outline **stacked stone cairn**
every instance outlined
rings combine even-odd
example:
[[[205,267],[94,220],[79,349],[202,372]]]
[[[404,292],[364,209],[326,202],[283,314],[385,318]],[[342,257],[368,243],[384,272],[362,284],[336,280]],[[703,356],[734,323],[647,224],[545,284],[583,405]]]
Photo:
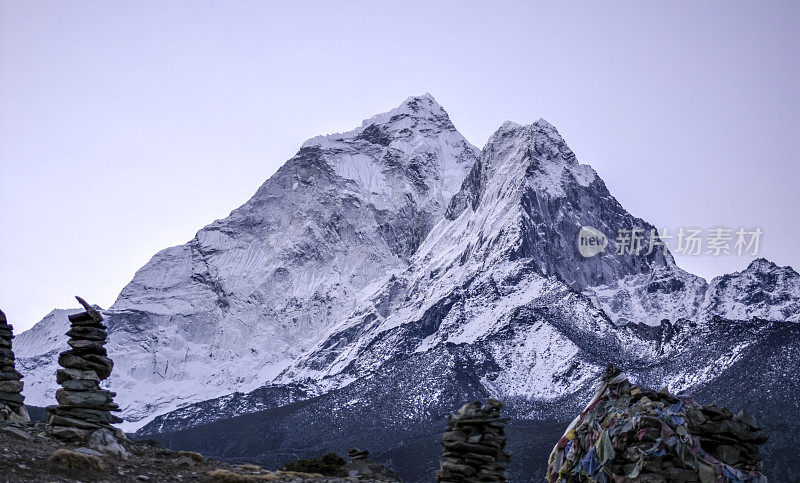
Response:
[[[663,389],[657,392],[634,385],[610,364],[589,404],[570,425],[549,456],[547,482],[607,481],[622,482],[764,482],[759,446],[767,441],[767,436],[755,420],[743,410],[736,414],[727,409],[714,406],[700,406],[690,398],[678,397]]]
[[[490,398],[484,405],[477,401],[465,405],[450,415],[446,431],[442,437],[442,445],[444,446],[443,461],[436,475],[439,482],[474,482],[507,481],[506,472],[511,456],[504,450],[506,443],[504,431],[508,419],[500,416],[502,403]]]
[[[100,382],[109,377],[113,368],[113,362],[109,359],[105,347],[107,335],[103,319],[99,312],[80,297],[76,297],[86,311],[70,315],[71,329],[66,333],[70,338],[68,342],[71,349],[61,353],[57,362],[64,368],[57,371],[57,382],[63,386],[56,393],[57,405],[47,407],[47,424],[49,433],[63,440],[94,441],[97,445],[114,444],[113,439],[123,439],[121,433],[110,424],[123,421],[110,413],[120,409],[113,401],[115,393],[100,388]]]
[[[365,450],[362,450],[352,447],[348,451],[348,456],[352,462],[355,462],[369,459],[369,452]]]
[[[8,421],[19,423],[24,423],[30,421],[28,413],[23,403],[24,399],[21,393],[23,388],[22,376],[15,368],[14,354],[12,350],[13,326],[8,324],[4,313],[0,310],[0,422]]]

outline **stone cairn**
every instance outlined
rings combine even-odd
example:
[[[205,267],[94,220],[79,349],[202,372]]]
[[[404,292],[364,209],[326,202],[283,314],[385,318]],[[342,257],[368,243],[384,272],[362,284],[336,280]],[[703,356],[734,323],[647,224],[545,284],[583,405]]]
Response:
[[[57,382],[63,386],[56,393],[57,405],[47,407],[47,422],[48,430],[53,436],[67,440],[99,440],[97,445],[114,444],[113,438],[121,439],[119,431],[110,424],[123,421],[110,413],[120,409],[113,401],[115,393],[100,388],[99,382],[109,377],[113,368],[113,362],[109,359],[105,347],[107,335],[103,319],[99,312],[80,297],[76,297],[86,311],[70,315],[71,329],[66,333],[70,338],[68,342],[71,349],[61,353],[57,362],[64,368],[57,370]]]
[[[548,464],[547,481],[551,483],[580,481],[659,482],[691,482],[714,483],[720,481],[763,482],[759,446],[767,441],[767,436],[754,419],[744,411],[735,414],[727,409],[714,406],[700,406],[690,398],[674,396],[665,390],[655,391],[632,384],[615,366],[609,365],[593,399],[570,425],[551,453]]]
[[[510,454],[504,451],[506,443],[504,431],[508,419],[500,417],[501,402],[489,398],[483,406],[478,401],[465,405],[450,415],[447,430],[442,437],[442,445],[444,446],[443,461],[436,475],[439,482],[472,482],[507,481],[506,470],[510,461]]]
[[[362,461],[368,459],[370,453],[366,450],[362,450],[352,447],[348,451],[348,456],[352,462]]]
[[[22,376],[15,368],[14,355],[12,350],[13,326],[8,324],[4,313],[0,310],[0,422],[7,421],[22,423],[30,421],[28,413],[23,403],[24,399],[21,393],[23,387]]]

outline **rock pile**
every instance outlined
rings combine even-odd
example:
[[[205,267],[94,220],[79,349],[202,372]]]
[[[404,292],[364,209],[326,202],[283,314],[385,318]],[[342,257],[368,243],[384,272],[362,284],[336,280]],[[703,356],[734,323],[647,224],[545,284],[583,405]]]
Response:
[[[444,446],[443,461],[436,475],[439,482],[472,482],[507,481],[505,473],[510,461],[510,455],[504,451],[506,443],[504,431],[508,419],[500,417],[501,402],[489,398],[484,406],[476,401],[465,405],[450,415],[447,430],[442,437],[442,445]]]
[[[12,350],[13,326],[8,324],[4,313],[0,310],[0,422],[5,421],[24,423],[30,420],[28,413],[23,403],[25,398],[20,394],[23,388],[22,375],[15,369],[14,355]]]
[[[119,433],[110,424],[123,421],[110,413],[120,409],[113,401],[115,393],[100,388],[99,382],[108,378],[113,368],[113,362],[109,359],[105,347],[107,335],[103,319],[99,312],[81,298],[76,296],[86,312],[70,315],[71,329],[66,333],[70,338],[68,342],[71,349],[61,353],[57,362],[64,368],[57,371],[57,382],[63,386],[55,393],[59,405],[47,407],[47,423],[50,434],[61,439],[89,441],[93,446],[108,447],[116,447],[114,439],[121,439]]]
[[[352,462],[356,461],[365,460],[369,458],[369,451],[357,449],[358,448],[348,448],[348,456]]]
[[[727,409],[695,404],[691,398],[677,397],[664,390],[657,392],[631,384],[614,366],[610,366],[589,404],[571,424],[550,455],[547,477],[548,482],[567,481],[664,482],[673,481],[710,483],[720,481],[757,482],[767,481],[761,473],[759,446],[767,441],[767,436],[752,417],[743,411],[735,414]]]

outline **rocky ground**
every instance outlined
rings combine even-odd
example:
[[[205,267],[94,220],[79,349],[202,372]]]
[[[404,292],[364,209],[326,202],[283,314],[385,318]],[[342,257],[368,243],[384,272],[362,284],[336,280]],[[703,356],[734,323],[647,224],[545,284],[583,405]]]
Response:
[[[164,482],[197,481],[230,483],[256,481],[299,482],[315,481],[338,482],[367,482],[392,481],[367,474],[377,469],[380,465],[363,461],[350,462],[345,468],[350,476],[346,478],[333,478],[317,474],[281,471],[270,471],[256,465],[246,464],[234,464],[208,459],[197,453],[170,451],[151,441],[127,441],[122,443],[128,454],[124,456],[105,454],[89,448],[60,442],[45,435],[43,422],[24,424],[0,423],[0,482],[73,482],[77,481],[152,482]]]

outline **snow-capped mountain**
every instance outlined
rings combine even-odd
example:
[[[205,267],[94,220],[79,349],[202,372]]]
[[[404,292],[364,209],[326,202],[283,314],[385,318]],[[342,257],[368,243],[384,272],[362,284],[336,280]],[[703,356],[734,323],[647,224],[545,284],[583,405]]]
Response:
[[[280,464],[284,447],[264,448],[258,435],[267,434],[296,450],[303,448],[308,454],[355,445],[371,447],[388,458],[400,458],[410,480],[432,473],[438,453],[430,450],[430,459],[418,458],[424,436],[442,429],[432,425],[463,401],[487,397],[501,398],[516,421],[569,419],[584,401],[599,371],[613,361],[642,383],[679,392],[707,394],[711,384],[727,388],[736,377],[731,368],[757,357],[768,339],[779,337],[798,350],[797,323],[764,321],[785,312],[798,297],[798,274],[757,259],[747,270],[716,279],[710,284],[677,268],[668,252],[654,252],[649,255],[616,254],[611,249],[593,259],[579,255],[575,241],[581,226],[589,225],[605,231],[651,226],[627,213],[614,199],[590,167],[579,165],[554,128],[542,120],[526,127],[507,122],[491,138],[447,210],[446,217],[432,229],[404,270],[395,270],[345,321],[275,378],[271,385],[246,395],[238,394],[190,406],[154,419],[139,434],[161,434],[166,442],[221,457],[251,458],[269,465]],[[607,311],[597,293],[624,285],[630,288],[617,298],[624,302]],[[741,407],[742,401],[735,391],[721,391],[715,401]],[[214,443],[208,433],[239,442],[234,450]],[[762,303],[749,305],[746,318],[738,308],[745,293]],[[641,311],[649,316],[637,323],[624,323]]]
[[[353,131],[314,138],[304,143],[299,152],[266,181],[252,198],[226,218],[206,226],[187,244],[162,250],[140,269],[105,314],[109,327],[109,353],[114,354],[115,368],[111,381],[127,421],[134,421],[187,404],[244,389],[254,389],[272,378],[354,308],[360,291],[390,270],[403,267],[434,224],[442,217],[448,202],[479,154],[455,129],[447,114],[430,95],[410,98],[397,108],[369,119]],[[31,404],[46,404],[53,398],[55,358],[40,359],[33,351],[22,351],[21,364],[26,370],[27,396]],[[19,337],[18,346],[36,346],[45,326],[58,325],[54,317],[50,317]]]
[[[457,132],[444,111],[429,95],[411,98],[394,110],[369,119],[353,132],[310,139],[245,205],[201,230],[190,243],[162,251],[140,270],[106,314],[110,328],[109,352],[116,362],[111,382],[131,429],[147,424],[141,434],[186,431],[172,441],[198,441],[202,424],[237,417],[226,429],[245,445],[255,417],[282,417],[280,433],[305,426],[308,432],[283,435],[308,452],[325,437],[362,444],[347,428],[370,427],[373,434],[416,435],[468,397],[501,397],[517,419],[559,419],[573,412],[606,362],[615,362],[645,382],[679,391],[701,391],[712,383],[724,386],[732,371],[769,338],[796,332],[800,302],[800,277],[793,269],[757,259],[746,270],[716,278],[710,283],[679,268],[668,251],[652,246],[647,236],[639,253],[617,253],[616,233],[635,228],[658,239],[652,225],[626,212],[593,169],[579,161],[553,126],[542,119],[528,126],[505,122],[480,153]],[[20,357],[31,404],[44,404],[54,388],[54,361],[33,350],[38,333],[54,333],[55,316],[18,337],[32,349]],[[577,242],[583,226],[609,235],[607,249],[590,257],[582,255]],[[252,446],[232,445],[219,456],[244,456]],[[260,461],[279,456],[280,448],[263,449]]]

